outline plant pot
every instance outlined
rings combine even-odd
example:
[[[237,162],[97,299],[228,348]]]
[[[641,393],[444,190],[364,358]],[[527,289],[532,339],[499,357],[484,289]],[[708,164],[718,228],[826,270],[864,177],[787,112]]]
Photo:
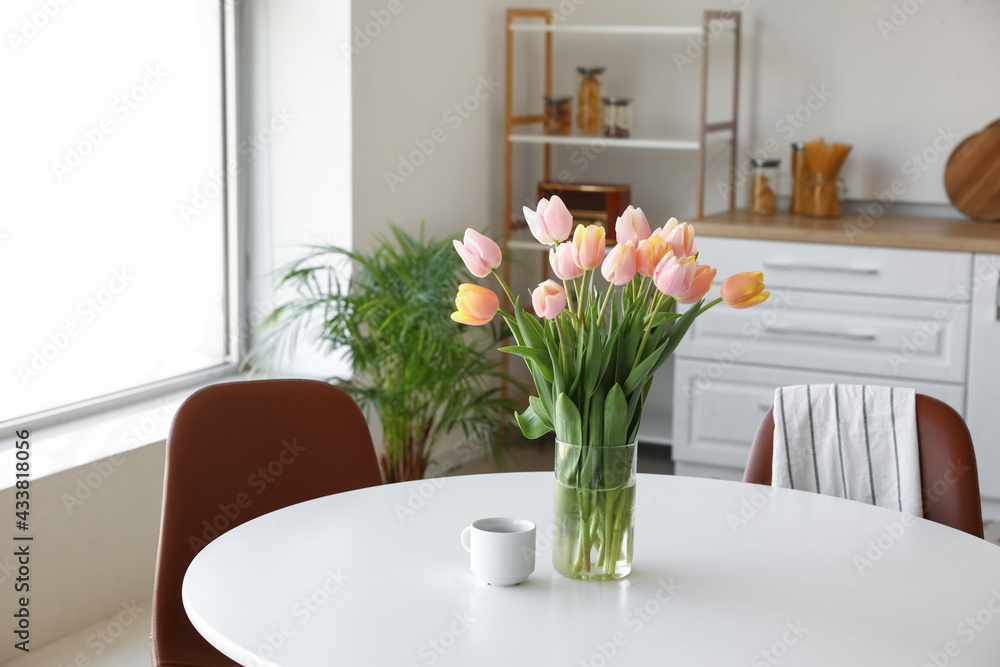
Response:
[[[578,580],[613,580],[628,576],[632,566],[635,500],[636,444],[609,446],[580,446],[557,441],[555,459],[553,566],[561,575]]]

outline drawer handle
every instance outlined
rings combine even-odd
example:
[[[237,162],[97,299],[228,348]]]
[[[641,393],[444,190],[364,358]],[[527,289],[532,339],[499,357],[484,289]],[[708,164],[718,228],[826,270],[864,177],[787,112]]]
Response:
[[[876,334],[871,332],[849,331],[836,331],[816,330],[794,327],[783,327],[765,326],[764,331],[768,333],[787,335],[800,335],[844,339],[862,341],[874,340],[877,338]]]
[[[763,264],[765,268],[788,270],[794,270],[824,272],[845,273],[857,275],[874,275],[879,273],[879,269],[874,267],[812,265],[786,261],[765,260]]]

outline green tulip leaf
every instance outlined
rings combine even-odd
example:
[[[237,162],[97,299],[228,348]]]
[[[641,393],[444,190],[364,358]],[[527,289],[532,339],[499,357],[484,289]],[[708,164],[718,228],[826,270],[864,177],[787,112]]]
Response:
[[[597,386],[590,398],[589,413],[589,426],[588,437],[590,446],[600,446],[607,443],[604,436],[605,403],[606,391],[603,386]]]
[[[551,430],[535,412],[531,406],[522,413],[515,412],[515,416],[523,435],[528,439],[536,439],[547,433]]]
[[[614,445],[629,444],[626,440],[626,430],[628,423],[628,407],[622,386],[616,383],[607,394],[604,403],[604,423],[603,436],[605,445]]]
[[[565,443],[578,445],[583,444],[581,416],[577,407],[565,393],[560,393],[557,398],[556,403],[555,425],[556,435],[559,440]]]
[[[543,377],[551,382],[553,379],[553,371],[549,361],[542,352],[534,348],[517,345],[498,348],[500,352],[512,354],[534,362],[539,371]]]
[[[529,396],[529,403],[536,416],[542,421],[550,431],[554,427],[551,415],[551,410],[548,408],[545,400],[539,397],[533,396]]]

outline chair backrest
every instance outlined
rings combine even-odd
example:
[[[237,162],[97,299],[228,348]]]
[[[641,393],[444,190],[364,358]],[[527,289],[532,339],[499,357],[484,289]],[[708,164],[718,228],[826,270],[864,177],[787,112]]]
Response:
[[[181,603],[181,584],[188,566],[202,547],[226,531],[276,509],[334,493],[381,484],[383,480],[366,421],[354,401],[340,389],[326,383],[308,380],[265,380],[220,384],[201,389],[186,400],[176,413],[167,441],[163,508],[154,587],[152,631],[152,662],[154,666],[231,667],[234,663],[207,643],[190,623]]]
[[[962,417],[945,403],[925,395],[917,394],[915,400],[916,419],[924,518],[952,527],[982,538],[983,527],[976,461],[971,436]],[[771,485],[774,428],[773,407],[764,417],[753,442],[743,478],[744,482]]]

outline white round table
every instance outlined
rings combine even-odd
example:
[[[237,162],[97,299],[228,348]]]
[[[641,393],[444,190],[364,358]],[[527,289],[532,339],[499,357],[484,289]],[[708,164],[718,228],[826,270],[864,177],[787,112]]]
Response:
[[[1000,548],[944,526],[870,506],[819,495],[714,480],[639,474],[634,566],[630,577],[614,582],[576,582],[554,573],[550,560],[552,473],[521,473],[457,477],[377,487],[317,499],[268,514],[220,536],[194,559],[183,582],[183,599],[189,618],[210,643],[239,664],[291,667],[346,665],[550,665],[585,666],[669,664],[700,666],[830,665],[995,666],[1000,658]],[[536,572],[520,586],[496,589],[479,582],[469,570],[469,556],[460,544],[460,532],[476,518],[506,515],[530,519],[539,526]]]

